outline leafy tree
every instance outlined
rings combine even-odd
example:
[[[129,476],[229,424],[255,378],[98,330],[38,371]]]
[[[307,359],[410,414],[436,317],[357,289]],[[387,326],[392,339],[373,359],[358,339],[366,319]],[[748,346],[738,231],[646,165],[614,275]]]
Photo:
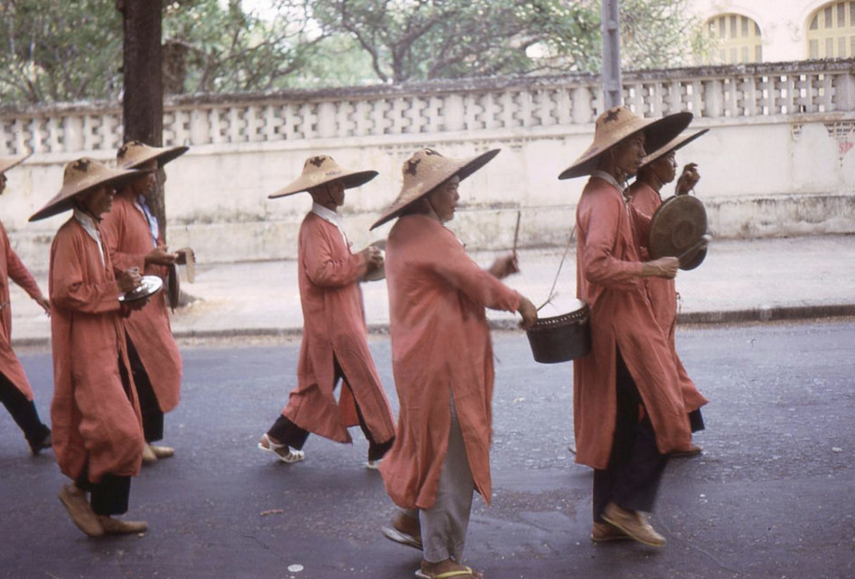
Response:
[[[0,0],[0,95],[3,103],[18,102],[72,101],[96,98],[115,98],[121,90],[122,36],[121,18],[115,7],[115,0],[77,0],[73,2],[50,0]]]

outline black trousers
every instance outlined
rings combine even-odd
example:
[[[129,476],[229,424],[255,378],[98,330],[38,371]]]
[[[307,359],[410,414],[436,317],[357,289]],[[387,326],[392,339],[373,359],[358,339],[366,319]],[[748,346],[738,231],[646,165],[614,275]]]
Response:
[[[644,405],[634,380],[628,370],[619,351],[617,355],[617,377],[616,381],[617,409],[613,446],[608,468],[604,470],[595,469],[593,487],[593,517],[595,522],[603,522],[602,512],[611,501],[625,509],[650,512],[652,508],[669,457],[658,452],[654,430],[647,414],[639,422],[639,408]]]
[[[303,447],[310,433],[295,424],[281,414],[267,433],[271,437],[292,448],[299,450]],[[368,428],[358,404],[355,404],[360,427],[365,437],[369,442],[369,448],[368,459],[373,461],[379,460],[391,449],[394,439],[381,444],[376,443]],[[333,391],[341,380],[345,387],[350,388],[346,378],[338,362],[334,359],[334,373]]]
[[[148,375],[129,336],[126,334],[128,353],[132,373],[138,396],[143,424],[144,438],[147,443],[162,440],[164,427],[164,415],[160,408],[157,398]]]
[[[128,510],[131,480],[131,476],[123,476],[106,473],[99,482],[91,482],[88,477],[88,460],[75,483],[77,487],[90,493],[90,502],[93,512],[98,515],[107,516],[124,514]],[[130,400],[130,382],[127,368],[119,357],[118,363],[124,391]]]
[[[25,395],[19,390],[15,386],[4,374],[0,373],[0,401],[6,408],[23,433],[31,448],[33,448],[43,441],[51,432],[49,428],[41,422],[34,402],[27,399]]]

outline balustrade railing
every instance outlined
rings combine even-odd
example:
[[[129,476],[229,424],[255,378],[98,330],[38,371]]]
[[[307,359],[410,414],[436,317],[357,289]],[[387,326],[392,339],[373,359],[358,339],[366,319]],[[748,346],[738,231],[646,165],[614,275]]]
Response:
[[[311,91],[287,91],[274,93],[185,96],[167,98],[164,122],[164,144],[213,145],[237,145],[267,142],[467,133],[471,138],[488,131],[560,131],[575,126],[589,126],[603,107],[597,75],[578,75],[492,79]],[[700,119],[755,118],[855,111],[855,59],[631,72],[624,74],[624,102],[639,115],[653,117],[677,111],[692,111]],[[0,154],[15,154],[24,152],[69,154],[79,152],[114,151],[122,142],[121,108],[116,102],[0,110]]]

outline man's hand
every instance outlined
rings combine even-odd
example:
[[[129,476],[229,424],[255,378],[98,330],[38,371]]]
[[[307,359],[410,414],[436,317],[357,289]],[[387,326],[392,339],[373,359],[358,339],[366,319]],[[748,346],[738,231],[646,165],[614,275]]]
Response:
[[[123,271],[116,281],[119,291],[126,293],[131,292],[141,285],[141,278],[138,268],[130,268],[130,269]]]
[[[153,264],[165,266],[172,265],[178,258],[178,253],[169,253],[167,250],[167,246],[158,246],[145,256],[145,265]]]
[[[179,265],[186,265],[189,259],[195,265],[195,254],[192,249],[186,248],[185,249],[181,249],[174,253],[175,257],[176,255],[175,263]]]
[[[537,321],[537,309],[529,299],[525,297],[521,297],[520,306],[519,304],[518,311],[523,318],[520,323],[520,327],[525,330],[531,328]]]
[[[685,166],[681,175],[677,182],[675,194],[678,195],[683,195],[687,194],[694,189],[700,178],[696,163],[690,163]]]
[[[368,246],[361,252],[365,258],[369,271],[382,267],[384,263],[384,251],[374,246]]]
[[[51,308],[49,300],[45,296],[40,294],[40,295],[33,299],[38,303],[38,305],[42,307],[48,317],[50,316]]]
[[[642,277],[658,277],[667,279],[671,279],[675,278],[678,271],[680,262],[678,258],[668,256],[643,263],[642,272]]]
[[[489,269],[489,273],[498,279],[503,279],[510,275],[520,271],[516,255],[510,254],[499,258],[497,258]]]

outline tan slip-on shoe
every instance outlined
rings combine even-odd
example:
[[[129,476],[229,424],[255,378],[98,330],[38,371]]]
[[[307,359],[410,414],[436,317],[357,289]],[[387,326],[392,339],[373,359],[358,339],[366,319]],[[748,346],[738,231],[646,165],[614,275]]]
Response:
[[[696,457],[703,453],[703,448],[693,443],[688,449],[682,450],[678,450],[670,453],[670,458],[689,458]]]
[[[157,459],[161,459],[173,457],[175,453],[174,448],[166,446],[147,445],[153,452]]]
[[[643,515],[638,512],[625,509],[612,502],[607,505],[603,512],[602,516],[605,520],[624,532],[636,541],[654,547],[664,547],[667,541],[663,536],[656,532]]]
[[[73,523],[83,532],[88,536],[93,537],[99,537],[104,534],[104,530],[100,523],[97,515],[93,512],[84,492],[71,483],[63,487],[59,494],[58,498],[67,511]]]
[[[622,540],[628,540],[632,538],[620,529],[609,523],[601,522],[594,522],[592,528],[591,538],[593,542],[598,543],[608,542]]]
[[[147,522],[141,521],[126,521],[106,516],[99,516],[98,520],[106,534],[134,534],[147,532],[148,527]]]

